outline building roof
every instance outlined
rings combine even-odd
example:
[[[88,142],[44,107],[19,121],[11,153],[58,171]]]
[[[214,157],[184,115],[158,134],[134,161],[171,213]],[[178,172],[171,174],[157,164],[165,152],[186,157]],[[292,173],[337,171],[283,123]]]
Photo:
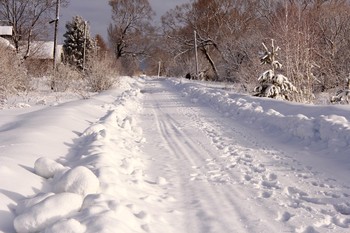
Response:
[[[11,42],[6,39],[1,37],[0,38],[0,45],[11,49],[14,50],[15,50],[14,46],[10,43]]]
[[[30,56],[31,58],[36,59],[53,59],[53,54],[54,42],[52,41],[35,41],[31,43]],[[62,45],[57,45],[57,51],[56,56],[57,60],[60,60],[62,51]]]
[[[0,26],[0,36],[12,36],[12,26]]]

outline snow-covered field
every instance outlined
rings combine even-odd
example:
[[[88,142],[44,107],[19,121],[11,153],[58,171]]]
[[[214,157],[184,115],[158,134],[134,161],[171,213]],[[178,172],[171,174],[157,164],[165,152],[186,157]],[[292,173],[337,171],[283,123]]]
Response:
[[[350,227],[350,106],[326,106],[304,105],[259,98],[234,93],[223,86],[177,79],[157,79],[147,78],[133,79],[125,77],[118,88],[82,100],[46,95],[30,100],[5,103],[0,113],[0,232],[124,232],[295,232],[350,232]]]

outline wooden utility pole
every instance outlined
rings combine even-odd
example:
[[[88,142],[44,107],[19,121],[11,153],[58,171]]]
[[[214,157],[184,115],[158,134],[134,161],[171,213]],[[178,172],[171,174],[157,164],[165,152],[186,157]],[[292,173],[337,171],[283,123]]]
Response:
[[[84,38],[83,53],[83,72],[85,71],[86,55],[86,48],[87,32],[87,21],[84,21]]]
[[[56,17],[54,21],[55,23],[54,41],[53,56],[53,63],[54,75],[56,71],[57,61],[57,42],[58,26],[59,16],[60,4],[60,0],[57,0],[56,3]]]
[[[161,63],[161,61],[159,61],[158,64],[158,77],[160,77]]]
[[[194,31],[194,46],[195,54],[196,72],[195,74],[197,77],[198,73],[198,60],[197,45],[197,33],[198,32]]]

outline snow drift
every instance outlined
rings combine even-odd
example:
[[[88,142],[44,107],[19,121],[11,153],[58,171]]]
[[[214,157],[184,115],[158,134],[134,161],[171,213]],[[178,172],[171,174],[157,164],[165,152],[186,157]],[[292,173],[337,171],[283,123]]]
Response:
[[[343,155],[349,154],[350,150],[349,146],[350,140],[350,108],[347,106],[323,106],[305,105],[263,98],[256,98],[245,95],[230,93],[224,90],[217,88],[206,87],[200,84],[196,84],[177,81],[172,80],[173,85],[186,96],[189,96],[193,102],[199,102],[203,104],[210,104],[212,108],[217,109],[228,117],[232,117],[248,124],[252,127],[259,129],[271,134],[271,132],[279,135],[278,137],[284,136],[289,139],[291,136],[302,141],[305,145],[319,147],[323,149],[327,148],[330,153],[336,152]]]

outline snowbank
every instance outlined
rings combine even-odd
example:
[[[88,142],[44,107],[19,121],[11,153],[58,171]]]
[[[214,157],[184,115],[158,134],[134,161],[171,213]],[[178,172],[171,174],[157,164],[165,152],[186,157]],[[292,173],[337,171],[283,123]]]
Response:
[[[58,163],[55,161],[51,159],[43,157],[41,157],[35,161],[34,168],[35,171],[38,175],[43,177],[44,178],[51,178],[58,172],[65,169],[63,165]]]
[[[92,171],[87,168],[83,166],[79,166],[69,170],[61,176],[57,182],[53,182],[54,190],[56,193],[67,192],[75,193],[83,196],[84,197],[89,194],[97,193],[99,190],[99,180]]]
[[[306,146],[315,146],[328,149],[329,153],[349,154],[350,150],[349,144],[350,142],[350,109],[348,106],[344,107],[331,106],[327,107],[292,103],[270,99],[263,98],[259,98],[238,94],[228,92],[217,87],[203,86],[206,84],[193,83],[183,80],[170,80],[169,83],[182,92],[183,96],[190,98],[192,102],[208,105],[229,117],[232,117],[248,124],[252,127],[263,130],[271,134],[271,133],[291,139],[296,138],[303,141]]]
[[[21,233],[42,231],[47,227],[61,219],[67,218],[72,214],[79,211],[81,207],[83,200],[81,196],[76,194],[70,193],[59,193],[61,194],[52,195],[48,197],[36,204],[24,210],[24,212],[16,217],[14,221],[14,226],[17,232]]]
[[[47,233],[70,232],[78,233],[83,232],[113,232],[117,230],[123,232],[139,232],[147,228],[147,221],[138,215],[139,211],[135,213],[126,187],[128,183],[135,183],[136,188],[143,179],[143,162],[138,156],[138,148],[143,141],[142,130],[138,127],[135,115],[141,108],[139,101],[142,95],[139,89],[134,85],[132,80],[128,80],[129,85],[124,85],[125,90],[111,103],[104,103],[102,107],[106,113],[98,120],[90,124],[75,142],[71,155],[54,160],[47,157],[39,157],[33,165],[35,173],[43,178],[45,183],[43,191],[29,198],[21,200],[17,205],[16,210],[17,216],[14,221],[14,227],[17,232],[43,232]]]

